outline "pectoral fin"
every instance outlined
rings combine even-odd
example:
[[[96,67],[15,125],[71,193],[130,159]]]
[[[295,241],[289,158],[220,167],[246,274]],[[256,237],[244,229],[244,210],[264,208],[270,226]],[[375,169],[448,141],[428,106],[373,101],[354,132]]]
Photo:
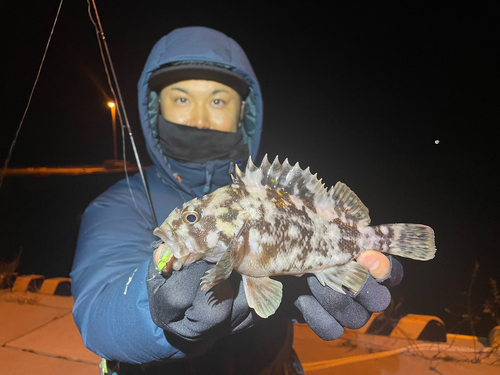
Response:
[[[255,278],[253,277],[242,275],[245,293],[247,300],[249,306],[254,309],[257,314],[262,318],[266,318],[275,313],[281,302],[282,296],[282,286],[281,282],[272,279],[268,277]]]
[[[242,241],[242,236],[248,229],[246,220],[238,232],[234,237],[230,244],[214,267],[208,271],[206,273],[201,279],[201,290],[208,290],[219,283],[227,279],[230,275],[238,259],[237,253]]]
[[[343,265],[330,268],[320,271],[314,273],[317,278],[323,286],[326,285],[335,290],[343,294],[346,294],[342,288],[344,286],[351,290],[353,293],[357,293],[362,288],[369,273],[369,269],[354,261],[352,261]]]
[[[215,267],[206,272],[206,273],[201,279],[201,290],[209,290],[214,286],[222,281],[226,280],[230,275],[233,269],[234,263],[233,251],[232,247],[226,250],[215,266]]]

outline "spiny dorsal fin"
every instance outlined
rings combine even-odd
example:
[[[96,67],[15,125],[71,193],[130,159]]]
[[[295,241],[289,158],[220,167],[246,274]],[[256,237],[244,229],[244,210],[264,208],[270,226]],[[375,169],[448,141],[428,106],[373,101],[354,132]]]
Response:
[[[320,180],[317,179],[317,175],[312,175],[308,167],[303,171],[297,162],[292,168],[287,159],[281,164],[278,156],[270,163],[266,154],[263,159],[258,171],[251,170],[251,174],[255,175],[261,178],[260,185],[270,187],[286,193],[293,194],[303,198],[310,198],[324,190],[324,187]],[[256,178],[252,176],[248,179],[246,174],[242,179],[246,185],[255,183]],[[247,166],[247,174],[249,169]]]
[[[241,170],[237,164],[236,163],[234,174],[231,175],[231,177],[233,181],[233,183],[238,184],[244,184],[243,179],[245,175],[245,173],[241,171]]]
[[[256,167],[250,157],[244,174],[237,166],[232,180],[236,183],[255,187],[260,186],[269,187],[277,190],[282,193],[293,195],[303,201],[305,205],[311,208],[312,205],[321,206],[327,209],[334,209],[338,217],[341,217],[343,213],[347,219],[357,221],[365,225],[369,225],[370,221],[368,210],[355,193],[350,190],[345,184],[339,182],[333,187],[327,191],[321,179],[318,180],[317,175],[311,173],[309,167],[304,170],[302,170],[297,162],[292,168],[287,159],[281,165],[278,156],[270,163],[266,154],[263,159],[260,167]]]
[[[251,157],[249,157],[249,158],[245,172],[244,176],[242,177],[242,181],[245,185],[250,186],[259,186],[261,183],[262,172],[260,168],[256,167],[253,162]]]
[[[250,157],[244,174],[238,169],[235,170],[235,175],[232,180],[236,183],[255,187],[259,186],[270,187],[284,193],[291,194],[304,201],[305,205],[313,204],[315,199],[315,195],[326,196],[327,193],[321,181],[317,179],[317,175],[312,175],[308,167],[303,171],[297,162],[292,168],[287,159],[281,165],[278,155],[271,164],[266,153],[261,163],[260,167],[256,167]]]

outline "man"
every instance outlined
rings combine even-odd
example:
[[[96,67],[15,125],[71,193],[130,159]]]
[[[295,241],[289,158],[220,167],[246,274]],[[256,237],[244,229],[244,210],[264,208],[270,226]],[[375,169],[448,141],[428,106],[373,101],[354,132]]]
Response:
[[[200,278],[214,265],[199,261],[165,277],[155,268],[164,248],[160,245],[155,251],[148,245],[158,239],[152,233],[152,219],[144,189],[138,175],[113,186],[91,203],[83,216],[72,274],[72,289],[75,301],[73,315],[85,344],[90,350],[111,361],[107,372],[187,374],[191,373],[244,374],[300,374],[300,365],[292,349],[291,318],[302,319],[323,339],[330,340],[341,336],[344,327],[358,328],[365,324],[372,311],[382,311],[390,301],[389,291],[370,277],[357,297],[342,295],[320,285],[314,277],[284,277],[284,300],[275,315],[262,320],[248,307],[239,275],[234,272],[228,280],[218,285],[219,303],[211,303],[209,294],[200,290]],[[154,47],[147,61],[138,85],[141,122],[149,153],[154,165],[145,171],[155,210],[160,222],[184,202],[211,192],[230,183],[235,163],[243,168],[248,156],[256,157],[262,126],[262,102],[259,84],[244,52],[237,43],[218,31],[201,27],[190,27],[175,30],[160,40]],[[370,268],[373,276],[390,284],[397,284],[403,275],[400,264],[372,251],[359,261]]]

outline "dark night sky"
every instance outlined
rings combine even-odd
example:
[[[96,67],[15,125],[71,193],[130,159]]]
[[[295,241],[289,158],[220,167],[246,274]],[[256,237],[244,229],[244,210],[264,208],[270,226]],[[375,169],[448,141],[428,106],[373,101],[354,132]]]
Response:
[[[138,124],[136,84],[152,45],[162,36],[177,27],[199,25],[216,28],[237,40],[248,54],[262,87],[265,106],[264,131],[258,161],[266,153],[311,167],[330,186],[341,180],[354,190],[370,210],[373,224],[396,222],[416,222],[431,225],[436,232],[437,258],[427,263],[403,260],[406,274],[402,284],[392,291],[409,312],[434,314],[448,320],[444,307],[460,311],[461,292],[467,289],[475,259],[481,264],[478,296],[487,289],[486,277],[491,276],[499,280],[500,257],[495,234],[499,233],[498,158],[496,153],[499,121],[499,29],[500,7],[497,2],[399,2],[383,7],[378,2],[360,1],[319,6],[307,1],[300,6],[252,6],[247,2],[175,2],[133,1],[110,2],[98,1],[97,5],[143,163],[149,163]],[[85,0],[64,3],[35,95],[11,161],[13,167],[80,164],[99,164],[112,157],[111,119],[106,103],[109,93],[92,24],[88,18]],[[1,96],[3,121],[0,130],[0,161],[6,156],[28,98],[59,2],[52,0],[29,4],[14,2],[1,6],[2,43]],[[63,233],[47,230],[36,236],[39,245],[30,250],[30,241],[23,241],[31,216],[41,217],[46,226],[48,217],[36,212],[47,209],[47,194],[68,181],[44,178],[40,184],[48,184],[34,204],[29,197],[16,195],[16,182],[11,181],[0,195],[0,201],[9,201],[8,210],[0,213],[3,223],[9,223],[2,238],[14,238],[24,247],[24,271],[63,276],[69,272],[77,227]],[[94,197],[121,176],[73,179],[65,190],[77,212],[67,213],[61,206],[51,216],[53,220],[73,220]],[[70,252],[60,266],[43,268],[44,260],[59,251]],[[66,235],[65,250],[55,245],[50,253],[41,244],[56,244]],[[4,213],[21,212],[13,220]],[[85,194],[76,193],[84,184]]]

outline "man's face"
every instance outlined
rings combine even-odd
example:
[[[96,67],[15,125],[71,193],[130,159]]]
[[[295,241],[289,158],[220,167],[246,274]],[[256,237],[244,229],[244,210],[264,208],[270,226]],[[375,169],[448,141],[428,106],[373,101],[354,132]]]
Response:
[[[202,129],[209,129],[227,132],[236,132],[242,118],[245,102],[241,100],[239,94],[233,89],[221,83],[215,81],[201,80],[188,80],[181,81],[163,88],[160,94],[160,99],[161,113],[166,120],[177,124],[196,127]]]

